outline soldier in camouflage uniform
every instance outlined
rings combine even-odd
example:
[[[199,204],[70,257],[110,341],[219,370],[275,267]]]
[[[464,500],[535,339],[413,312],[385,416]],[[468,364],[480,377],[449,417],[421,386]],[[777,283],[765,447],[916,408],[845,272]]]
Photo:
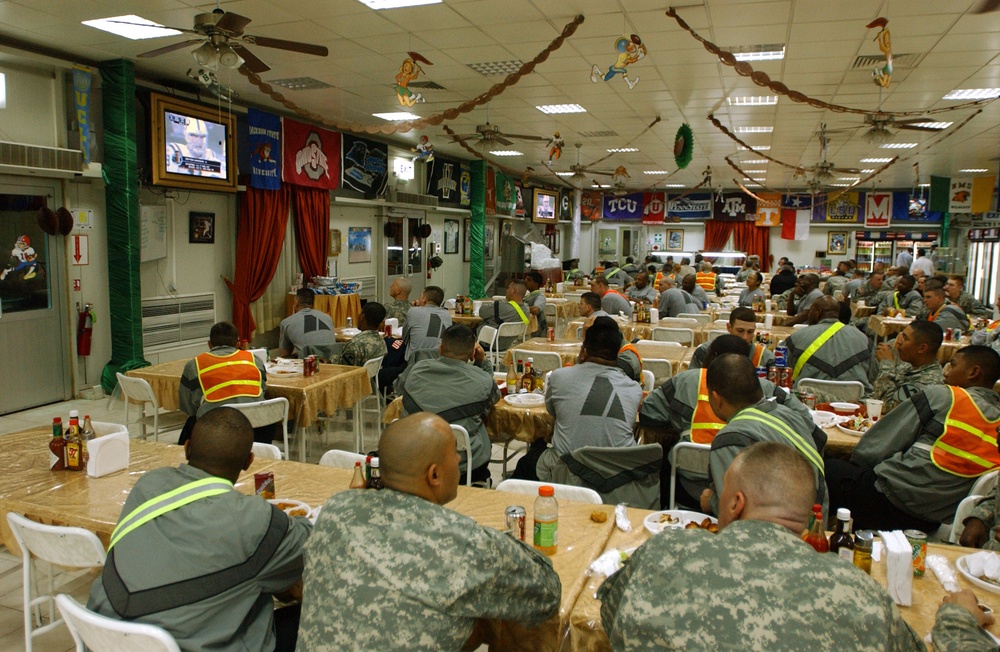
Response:
[[[897,336],[893,345],[884,342],[877,345],[875,355],[878,365],[878,375],[874,381],[871,398],[883,401],[882,415],[886,415],[902,402],[926,387],[944,384],[942,368],[936,357],[943,338],[943,332],[936,323],[923,320],[918,320],[911,323]],[[895,348],[898,358],[893,352]]]
[[[411,306],[409,299],[412,288],[411,280],[401,277],[394,280],[390,287],[390,297],[394,300],[386,305],[386,319],[397,318],[400,329],[404,326],[407,314]]]
[[[823,293],[829,296],[834,296],[837,291],[843,291],[849,280],[848,274],[850,270],[850,266],[846,261],[841,261],[832,275],[828,277],[824,286]]]
[[[339,364],[355,366],[362,366],[370,360],[386,356],[387,348],[381,334],[381,329],[385,319],[386,311],[382,305],[376,302],[369,302],[363,307],[358,326],[363,331],[350,340],[344,347],[339,356],[335,355],[331,361],[334,364]]]
[[[884,289],[889,289],[883,287],[883,275],[879,272],[873,272],[858,288],[851,297],[853,300],[864,299],[867,305],[875,305],[872,298]]]
[[[908,625],[886,590],[874,580],[834,555],[818,554],[800,539],[814,499],[811,466],[791,448],[778,443],[757,443],[742,451],[726,474],[717,535],[700,529],[667,529],[638,548],[620,571],[608,578],[598,591],[602,622],[615,652],[665,650],[762,650],[786,652],[848,648],[856,652],[922,652],[927,650],[919,635]],[[974,593],[967,590],[948,596],[938,611],[933,633],[934,647],[939,652],[984,652],[997,648],[982,627],[993,619],[978,610]]]
[[[980,301],[964,290],[964,277],[960,275],[949,275],[947,283],[945,285],[945,292],[949,300],[960,307],[968,316],[977,318],[979,317],[992,318],[993,312],[992,306],[985,306]]]
[[[459,650],[469,638],[477,618],[510,620],[532,625],[558,615],[562,583],[547,558],[502,531],[478,523],[443,506],[456,497],[459,472],[455,439],[446,421],[435,415],[420,412],[389,425],[378,447],[384,490],[340,491],[327,500],[307,545],[298,650],[305,652],[331,652],[345,650]]]

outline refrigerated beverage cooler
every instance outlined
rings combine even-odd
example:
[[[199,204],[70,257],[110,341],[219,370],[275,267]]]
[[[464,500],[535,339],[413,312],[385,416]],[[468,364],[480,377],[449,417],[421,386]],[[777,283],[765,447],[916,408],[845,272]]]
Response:
[[[914,249],[923,246],[929,246],[938,239],[937,233],[923,232],[863,231],[855,231],[855,237],[856,261],[861,269],[866,272],[872,272],[874,263],[882,262],[887,268],[894,265],[896,256],[900,251],[907,249],[916,259],[916,253]]]
[[[969,234],[969,250],[968,273],[965,284],[968,292],[988,306],[992,305],[1000,291],[1000,283],[997,278],[1000,273],[1000,229],[996,228],[970,229]]]

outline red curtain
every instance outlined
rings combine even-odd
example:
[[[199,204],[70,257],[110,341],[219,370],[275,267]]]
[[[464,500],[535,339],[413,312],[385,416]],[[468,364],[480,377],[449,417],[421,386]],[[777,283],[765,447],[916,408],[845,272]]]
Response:
[[[233,312],[232,319],[242,339],[249,341],[256,327],[248,306],[260,297],[273,279],[282,247],[289,213],[290,197],[288,186],[283,185],[277,191],[256,189],[250,186],[241,196],[238,211],[236,253],[234,280],[224,279],[233,295]]]
[[[292,193],[294,200],[296,236],[299,261],[306,282],[317,276],[325,276],[329,242],[330,206],[330,195],[328,190],[301,186],[293,186]]]
[[[736,222],[734,226],[734,246],[736,250],[744,252],[748,255],[759,255],[762,273],[768,271],[770,258],[769,243],[770,227],[757,227],[754,222]]]
[[[733,228],[734,222],[730,222],[713,220],[708,220],[705,225],[705,239],[703,251],[722,251],[728,240]]]

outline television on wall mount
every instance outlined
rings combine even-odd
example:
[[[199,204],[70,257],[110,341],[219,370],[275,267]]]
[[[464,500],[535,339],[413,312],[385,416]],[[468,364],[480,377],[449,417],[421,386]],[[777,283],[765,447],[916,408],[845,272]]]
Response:
[[[235,118],[232,114],[153,92],[150,97],[151,111],[151,138],[152,182],[156,185],[211,191],[235,192],[237,188],[235,137]]]

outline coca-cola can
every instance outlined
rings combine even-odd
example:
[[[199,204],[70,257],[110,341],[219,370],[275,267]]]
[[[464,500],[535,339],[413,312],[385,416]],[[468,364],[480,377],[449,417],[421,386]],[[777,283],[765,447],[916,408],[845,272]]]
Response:
[[[554,342],[555,340],[555,328],[552,326],[548,326],[547,329],[547,338],[549,342]]]
[[[786,366],[778,367],[779,379],[778,385],[790,390],[793,385],[793,369]]]
[[[505,528],[507,533],[514,538],[525,542],[526,528],[526,510],[520,506],[514,505],[508,506],[505,510]]]

